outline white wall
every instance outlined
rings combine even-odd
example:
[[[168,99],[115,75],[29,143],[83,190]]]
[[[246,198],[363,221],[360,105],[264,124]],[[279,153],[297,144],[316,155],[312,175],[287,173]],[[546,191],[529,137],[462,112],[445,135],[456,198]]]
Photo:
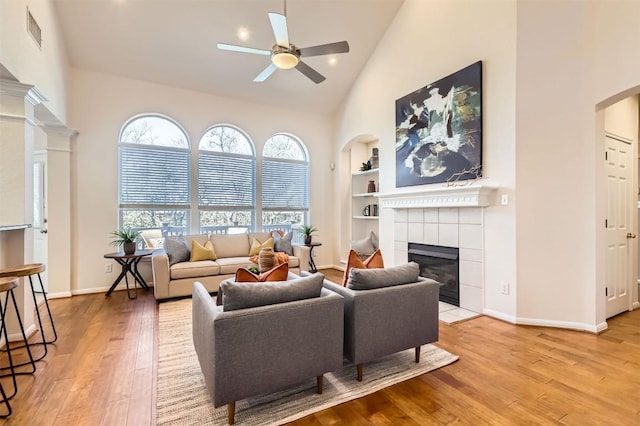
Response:
[[[6,68],[23,84],[35,85],[45,96],[49,100],[45,104],[48,110],[52,113],[62,122],[66,122],[66,89],[67,55],[62,40],[62,36],[51,0],[1,0],[0,5],[0,63]],[[27,5],[42,30],[42,49],[40,49],[26,29],[26,16]]]
[[[80,132],[73,148],[72,194],[74,263],[72,290],[77,293],[110,286],[116,274],[104,274],[105,254],[114,250],[109,245],[109,233],[118,227],[118,167],[117,158],[118,138],[121,127],[130,117],[142,113],[160,113],[173,118],[184,127],[192,144],[196,144],[207,128],[218,123],[230,123],[246,131],[260,152],[265,141],[276,132],[287,132],[301,138],[310,152],[310,195],[311,223],[320,230],[314,238],[324,244],[315,250],[317,265],[332,264],[329,248],[333,245],[333,203],[327,201],[332,199],[332,172],[329,167],[332,156],[330,141],[331,122],[329,117],[286,110],[155,84],[71,68],[69,123]]]
[[[603,148],[605,115],[600,109],[640,89],[640,57],[630,53],[638,51],[639,29],[635,24],[640,16],[640,2],[554,2],[518,1],[517,121],[517,177],[518,199],[517,221],[518,321],[579,328],[595,331],[605,328],[604,297],[605,243],[604,234],[605,200]]]
[[[373,134],[379,136],[380,158],[380,192],[384,193],[409,191],[417,187],[395,189],[395,100],[479,60],[483,60],[483,142],[484,184],[499,187],[499,194],[509,194],[512,201],[507,207],[495,203],[485,211],[485,308],[510,317],[515,315],[515,290],[508,297],[499,293],[500,283],[509,283],[515,288],[515,64],[516,6],[515,2],[495,1],[472,2],[468,1],[429,2],[418,0],[406,0],[336,115],[334,137],[339,149],[359,134]],[[393,214],[391,210],[382,209],[380,219],[380,240],[386,263],[394,264]],[[348,241],[344,242],[335,256],[335,262],[348,251]],[[345,199],[346,182],[335,185],[341,199]],[[348,204],[342,204],[341,216],[348,215]]]
[[[640,56],[632,53],[640,51],[640,2],[602,2],[478,1],[425,2],[406,0],[336,116],[335,140],[340,148],[356,134],[376,134],[380,139],[380,192],[402,192],[412,188],[394,188],[394,100],[479,59],[483,60],[484,148],[484,184],[499,187],[498,195],[510,194],[510,206],[493,205],[486,210],[485,249],[485,312],[513,322],[568,327],[596,331],[606,327],[604,316],[604,231],[604,168],[601,159],[605,118],[603,108],[640,91]],[[382,251],[392,254],[391,215],[382,212],[380,227]],[[498,294],[501,283],[515,284],[509,296]]]

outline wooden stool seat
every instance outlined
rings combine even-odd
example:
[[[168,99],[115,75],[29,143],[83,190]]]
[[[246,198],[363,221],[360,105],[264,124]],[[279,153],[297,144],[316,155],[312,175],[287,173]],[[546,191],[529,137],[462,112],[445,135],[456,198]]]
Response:
[[[1,278],[0,279],[0,292],[6,292],[18,287],[18,278],[16,277],[3,277]]]
[[[47,355],[48,351],[47,345],[57,341],[57,333],[50,307],[48,301],[47,294],[42,281],[41,273],[45,271],[45,265],[42,263],[29,263],[8,268],[0,269],[0,280],[6,279],[13,279],[17,281],[17,277],[24,277],[28,278],[29,283],[31,290],[36,315],[42,340],[40,342],[30,343],[25,342],[24,345],[15,347],[15,349],[19,349],[29,345],[44,345],[44,352],[34,361],[39,361]],[[53,337],[48,340],[45,335],[39,304],[35,294],[42,294],[53,333]],[[38,277],[40,287],[38,289],[34,286],[33,279],[34,275]],[[10,291],[8,287],[6,291]]]
[[[23,277],[37,274],[41,273],[45,271],[45,265],[41,263],[35,263],[31,264],[27,264],[9,268],[0,269],[0,278],[5,277]]]

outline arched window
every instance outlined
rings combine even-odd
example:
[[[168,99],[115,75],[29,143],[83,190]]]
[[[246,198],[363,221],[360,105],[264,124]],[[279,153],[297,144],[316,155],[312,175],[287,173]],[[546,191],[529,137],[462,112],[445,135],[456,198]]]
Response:
[[[142,115],[130,119],[122,128],[119,139],[119,220],[121,228],[152,229],[162,229],[167,234],[188,231],[190,203],[190,155],[188,138],[182,127],[168,117],[157,115]]]
[[[198,202],[200,226],[200,232],[205,233],[242,232],[255,229],[255,149],[248,136],[239,130],[228,125],[216,125],[207,130],[199,142],[198,169]]]
[[[308,167],[309,163],[307,152],[302,142],[292,136],[284,134],[276,134],[266,141],[263,150],[262,177],[262,221],[263,229],[280,228],[288,228],[284,225],[308,223],[309,197]]]
[[[189,152],[189,140],[183,128],[168,117],[157,115],[142,115],[131,119],[123,126],[120,135],[118,174],[119,184],[120,226],[124,228],[149,229],[159,229],[166,233],[184,232],[189,229],[189,217],[191,181],[190,177],[191,159]]]

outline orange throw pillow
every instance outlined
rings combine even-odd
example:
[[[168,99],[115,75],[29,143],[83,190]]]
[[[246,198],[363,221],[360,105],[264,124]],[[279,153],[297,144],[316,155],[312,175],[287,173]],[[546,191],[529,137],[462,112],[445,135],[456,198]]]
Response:
[[[259,275],[254,274],[245,268],[240,268],[236,271],[235,280],[237,282],[256,282],[279,281],[286,281],[288,276],[288,263],[283,263]]]
[[[272,281],[286,281],[288,277],[288,263],[283,263],[259,275],[254,274],[245,268],[238,268],[236,272],[235,279],[236,282],[248,282],[252,283]],[[216,305],[221,306],[223,294],[221,289],[217,292]]]
[[[349,256],[343,277],[343,281],[342,285],[346,287],[349,276],[350,268],[367,269],[384,268],[383,260],[382,255],[379,249],[366,259],[367,260],[362,261],[358,254],[354,250],[350,250]]]

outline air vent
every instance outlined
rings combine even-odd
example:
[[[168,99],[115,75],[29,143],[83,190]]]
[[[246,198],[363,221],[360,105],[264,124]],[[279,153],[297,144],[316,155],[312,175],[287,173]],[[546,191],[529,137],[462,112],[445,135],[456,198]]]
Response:
[[[27,7],[27,30],[34,40],[40,49],[42,46],[42,32],[40,27]]]

